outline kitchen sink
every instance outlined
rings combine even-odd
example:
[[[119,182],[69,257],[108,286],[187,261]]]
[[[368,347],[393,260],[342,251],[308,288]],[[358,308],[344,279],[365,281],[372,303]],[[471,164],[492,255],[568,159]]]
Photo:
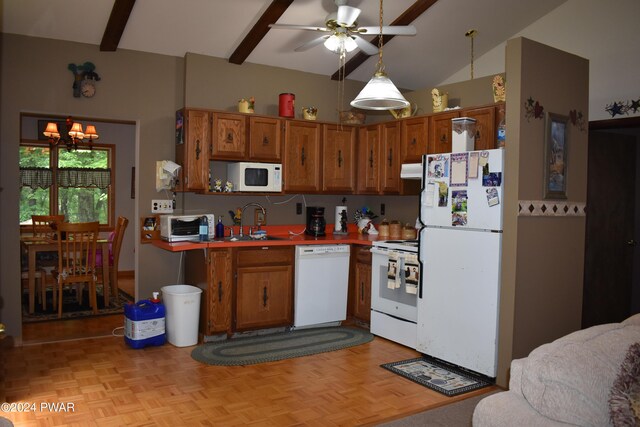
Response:
[[[244,235],[244,236],[225,237],[225,241],[233,242],[240,241],[266,241],[270,240],[274,241],[279,240],[288,240],[283,237],[277,237],[269,235],[265,235],[251,236]]]

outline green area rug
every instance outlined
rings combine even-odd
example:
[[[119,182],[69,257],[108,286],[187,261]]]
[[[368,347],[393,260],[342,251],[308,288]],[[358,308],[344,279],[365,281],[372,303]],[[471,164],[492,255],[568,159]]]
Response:
[[[338,350],[366,343],[373,340],[373,335],[366,330],[346,327],[325,327],[294,330],[287,332],[256,336],[230,339],[222,342],[209,343],[196,347],[191,354],[192,358],[200,362],[212,365],[223,365],[227,366],[248,365],[280,360]]]

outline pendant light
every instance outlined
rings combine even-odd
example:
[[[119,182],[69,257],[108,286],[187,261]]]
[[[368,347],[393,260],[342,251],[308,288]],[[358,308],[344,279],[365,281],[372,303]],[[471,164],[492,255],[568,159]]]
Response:
[[[354,100],[350,103],[352,107],[371,110],[385,110],[400,109],[410,106],[409,102],[405,99],[384,71],[383,56],[383,37],[382,33],[383,27],[383,0],[380,0],[379,20],[380,32],[378,39],[379,56],[374,75]]]

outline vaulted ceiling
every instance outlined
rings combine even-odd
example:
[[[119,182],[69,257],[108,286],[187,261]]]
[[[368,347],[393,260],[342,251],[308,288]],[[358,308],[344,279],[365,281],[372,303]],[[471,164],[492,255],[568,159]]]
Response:
[[[90,0],[3,0],[2,5],[2,32],[94,44],[104,51],[127,49],[182,57],[188,52],[223,58],[237,64],[248,62],[304,71],[336,78],[339,67],[338,55],[329,51],[321,44],[301,53],[293,50],[320,35],[314,31],[270,29],[268,25],[274,23],[324,27],[327,15],[338,10],[334,0]],[[419,89],[435,85],[470,64],[472,40],[464,35],[469,29],[477,29],[477,35],[473,38],[475,58],[491,50],[567,0],[386,0],[383,9],[384,25],[414,25],[418,31],[415,36],[385,37],[383,55],[385,68],[398,88]],[[368,81],[374,71],[377,56],[369,57],[356,50],[347,55],[346,74],[349,79]],[[379,0],[348,0],[347,5],[362,9],[357,24],[376,27],[379,23]],[[375,35],[363,37],[377,45]]]

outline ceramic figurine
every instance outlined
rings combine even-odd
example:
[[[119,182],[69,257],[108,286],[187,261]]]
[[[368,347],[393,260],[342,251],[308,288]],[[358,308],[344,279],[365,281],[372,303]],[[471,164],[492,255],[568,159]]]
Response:
[[[232,192],[233,190],[233,183],[229,181],[226,181],[224,188],[224,192]]]
[[[222,183],[221,179],[215,178],[214,181],[213,190],[217,192],[221,192],[222,190]]]

